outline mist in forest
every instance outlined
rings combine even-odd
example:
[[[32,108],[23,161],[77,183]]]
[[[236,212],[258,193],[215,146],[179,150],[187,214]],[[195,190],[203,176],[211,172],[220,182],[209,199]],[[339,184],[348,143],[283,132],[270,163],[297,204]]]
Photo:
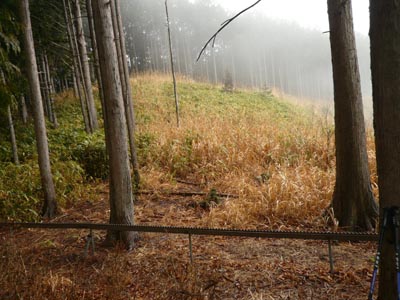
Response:
[[[233,16],[232,12],[227,10],[211,1],[168,0],[174,59],[177,72],[189,77],[214,83],[224,83],[226,76],[232,76],[235,87],[252,87],[262,89],[272,89],[301,98],[325,101],[333,99],[333,85],[330,50],[329,33],[321,30],[304,28],[294,22],[284,21],[269,18],[256,7],[242,15],[219,34],[213,47],[209,46],[197,63],[196,59],[205,42],[217,31],[222,22]],[[132,62],[132,68],[137,71],[170,72],[165,10],[164,0],[121,0],[122,11],[127,43],[127,52]],[[369,41],[367,36],[359,34],[356,36],[362,91],[365,99],[371,99],[371,93],[369,58]]]

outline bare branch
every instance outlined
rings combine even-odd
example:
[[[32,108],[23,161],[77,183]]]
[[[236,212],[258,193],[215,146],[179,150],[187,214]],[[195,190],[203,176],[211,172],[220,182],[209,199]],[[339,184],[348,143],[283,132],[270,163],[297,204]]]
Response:
[[[218,34],[227,26],[234,20],[242,14],[248,10],[252,8],[262,1],[263,0],[257,0],[257,1],[248,7],[244,9],[231,18],[228,19],[221,23],[220,27],[216,33],[208,40],[201,50],[196,60],[197,61],[198,61],[205,50],[212,40],[212,47],[214,47],[215,41]]]

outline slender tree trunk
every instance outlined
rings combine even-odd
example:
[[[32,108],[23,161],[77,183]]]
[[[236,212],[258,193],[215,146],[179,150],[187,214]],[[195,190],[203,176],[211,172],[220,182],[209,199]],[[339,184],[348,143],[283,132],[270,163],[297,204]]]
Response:
[[[105,98],[105,110],[107,117],[107,135],[108,140],[106,144],[108,148],[109,157],[110,179],[110,223],[123,224],[134,224],[133,209],[133,198],[129,162],[128,148],[126,139],[127,135],[121,81],[118,70],[116,67],[118,65],[117,54],[114,38],[112,23],[111,10],[108,0],[93,0],[92,5],[94,18],[96,37],[98,37],[98,45],[99,59]],[[107,234],[107,240],[112,243],[121,239],[128,248],[133,248],[135,237],[135,233],[131,232],[121,232],[109,231]]]
[[[360,81],[352,18],[351,0],[328,0],[328,6],[334,87],[335,119],[336,165],[336,181],[332,204],[335,216],[338,220],[340,226],[352,229],[373,230],[375,223],[375,219],[379,212],[371,190],[370,177],[366,147],[366,139]]]
[[[218,80],[217,67],[215,55],[215,50],[216,49],[212,48],[212,58],[213,62],[214,78],[214,84],[218,84]]]
[[[42,97],[42,104],[45,116],[51,121],[50,116],[50,109],[47,92],[45,85],[44,68],[44,62],[43,57],[41,54],[37,59],[39,60],[38,71],[38,76],[40,88],[40,90]]]
[[[86,4],[88,21],[90,33],[92,47],[93,49],[93,64],[94,66],[96,79],[98,83],[99,95],[102,105],[103,108],[104,106],[104,100],[103,89],[101,79],[100,66],[99,68],[98,55],[97,42],[94,27],[93,17],[92,10],[92,3],[91,5],[92,0],[86,0]],[[103,110],[103,116],[105,115]]]
[[[139,166],[135,142],[135,117],[133,104],[132,99],[132,90],[131,86],[128,66],[126,58],[126,47],[121,15],[120,12],[120,5],[119,0],[115,0],[116,16],[117,23],[118,27],[120,44],[121,50],[123,75],[120,80],[125,82],[125,88],[124,101],[128,132],[129,143],[131,155],[131,162],[133,170],[134,176],[134,181],[135,189],[138,189],[140,184],[140,179]]]
[[[116,2],[115,0],[111,0],[110,2],[112,17],[113,30],[114,34],[117,53],[118,64],[118,68],[121,80],[121,84],[122,92],[125,100],[125,98],[127,89],[125,80],[123,80],[124,76],[123,67],[124,59],[122,55],[122,50],[121,46],[120,33],[118,26],[116,11]]]
[[[43,88],[46,99],[46,101],[48,108],[49,119],[51,123],[52,123],[54,128],[58,128],[58,123],[55,111],[54,110],[54,100],[51,93],[52,89],[51,87],[52,85],[49,70],[47,55],[46,53],[43,53],[42,56],[43,79]]]
[[[51,109],[53,124],[56,129],[58,127],[58,123],[57,116],[55,110],[54,99],[53,95],[55,94],[55,90],[52,76],[51,76],[47,53],[45,51],[44,56],[46,69],[46,73],[45,74],[47,75],[46,80],[47,78],[47,83],[49,94],[49,100]]]
[[[175,74],[173,56],[171,40],[170,24],[168,10],[168,5],[167,0],[165,0],[165,4],[167,23],[168,39],[170,56],[171,68],[173,80],[174,96],[175,100],[176,116],[177,126],[179,129],[180,125],[179,106],[179,104],[177,92],[177,88]]]
[[[26,55],[27,71],[31,93],[31,97],[34,120],[34,124],[38,153],[38,160],[41,177],[42,186],[44,194],[43,216],[50,218],[55,215],[57,206],[55,190],[51,172],[48,144],[41,96],[35,52],[30,16],[29,5],[29,0],[20,0],[21,12],[21,17],[23,25],[24,41],[24,48]]]
[[[89,63],[88,58],[84,33],[83,29],[81,12],[79,0],[74,0],[74,7],[75,25],[77,37],[78,44],[78,48],[83,71],[83,80],[85,83],[86,92],[88,97],[87,96],[88,113],[91,130],[94,131],[98,129],[98,125],[97,114],[93,95],[92,86],[90,75]]]
[[[77,78],[75,74],[75,68],[73,68],[73,76],[72,74],[73,88],[74,95],[77,99],[78,98],[78,96],[81,101],[78,90]]]
[[[21,115],[23,124],[27,124],[28,122],[28,112],[26,103],[25,98],[25,96],[21,94],[20,99]]]
[[[400,22],[400,1],[378,0],[370,0],[370,24],[371,58],[375,136],[380,205],[380,212],[382,217],[383,208],[394,206],[400,207],[400,121]],[[385,237],[380,264],[379,291],[379,300],[398,300],[396,285],[395,255],[393,243],[392,232]]]
[[[70,7],[68,0],[63,0],[64,12],[68,38],[72,55],[73,65],[73,75],[74,91],[75,95],[79,98],[80,102],[82,115],[86,132],[91,134],[92,130],[89,120],[87,108],[87,98],[88,98],[84,82],[81,78],[83,73],[79,54],[76,40],[76,36],[74,27],[72,23],[72,16]],[[81,82],[83,83],[83,91],[84,95],[82,95]]]
[[[12,152],[13,160],[14,164],[19,165],[19,160],[17,146],[15,133],[12,115],[10,106],[8,106],[7,109],[8,118],[10,134],[11,145],[12,147]]]

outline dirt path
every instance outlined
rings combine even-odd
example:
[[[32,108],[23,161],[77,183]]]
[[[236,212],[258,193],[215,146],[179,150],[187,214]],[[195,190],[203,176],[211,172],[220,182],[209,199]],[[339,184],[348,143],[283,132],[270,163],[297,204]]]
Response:
[[[83,257],[87,231],[81,230],[52,231],[35,230],[0,231],[1,270],[8,270],[0,274],[0,299],[192,299],[366,299],[369,285],[375,248],[374,243],[342,243],[334,245],[334,273],[330,275],[327,242],[309,241],[193,236],[193,264],[190,265],[188,239],[186,235],[142,234],[136,249],[130,252],[117,248],[110,249],[100,246],[105,233],[95,232],[96,250],[93,256]],[[142,195],[135,206],[136,222],[142,224],[192,226],[200,226],[208,211],[192,204],[202,199],[198,197],[160,196]],[[60,215],[56,221],[62,222],[77,221],[108,222],[107,193],[99,193],[98,198],[92,202],[84,202]]]

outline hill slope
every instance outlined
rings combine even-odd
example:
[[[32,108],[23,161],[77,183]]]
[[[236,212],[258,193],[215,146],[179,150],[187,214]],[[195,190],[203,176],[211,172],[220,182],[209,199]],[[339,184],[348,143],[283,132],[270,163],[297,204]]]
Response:
[[[135,93],[137,121],[137,140],[143,181],[142,190],[135,203],[135,222],[139,224],[234,227],[242,228],[319,229],[328,226],[321,214],[329,204],[334,178],[332,128],[327,119],[307,108],[297,106],[260,91],[237,91],[229,94],[217,87],[181,79],[179,84],[182,118],[182,128],[176,129],[171,85],[168,77],[144,75],[132,80]],[[276,240],[193,236],[193,263],[189,263],[188,238],[182,235],[142,234],[136,248],[129,253],[119,248],[112,250],[102,247],[105,232],[95,232],[96,252],[86,259],[83,255],[87,232],[80,230],[53,231],[47,230],[0,230],[0,269],[8,271],[0,273],[0,299],[216,299],[365,299],[375,246],[370,243],[342,243],[334,246],[335,272],[330,275],[326,243],[320,241]],[[107,175],[102,130],[89,137],[83,132],[78,103],[65,93],[56,100],[61,128],[49,130],[50,149],[58,195],[62,208],[55,222],[108,222],[108,186],[101,178]],[[40,205],[40,186],[31,129],[18,124],[18,135],[22,165],[15,166],[8,162],[7,142],[1,142],[0,212],[3,219],[17,220],[39,219],[35,211]],[[216,196],[222,192],[234,194],[239,198]]]

